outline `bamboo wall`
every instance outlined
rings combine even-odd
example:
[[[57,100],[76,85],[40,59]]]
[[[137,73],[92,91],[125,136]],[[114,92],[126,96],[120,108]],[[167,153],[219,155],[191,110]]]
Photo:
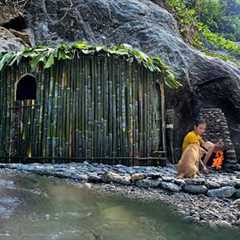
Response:
[[[99,55],[80,55],[72,60],[58,62],[51,68],[47,70],[40,69],[32,74],[36,77],[37,87],[37,97],[35,101],[28,100],[20,101],[15,101],[16,82],[25,74],[30,72],[29,65],[24,63],[4,70],[0,74],[0,159],[7,161],[14,161],[29,158],[45,161],[56,161],[60,160],[71,161],[91,160],[115,164],[116,163],[133,164],[133,158],[146,159],[151,158],[153,152],[163,150],[163,145],[161,109],[161,99],[160,88],[156,83],[157,75],[147,70],[136,62],[128,62],[124,57]]]

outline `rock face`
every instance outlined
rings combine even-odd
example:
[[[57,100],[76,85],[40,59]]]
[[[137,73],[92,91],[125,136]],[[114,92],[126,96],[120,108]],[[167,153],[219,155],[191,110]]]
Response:
[[[32,42],[31,36],[29,34],[30,29],[26,29],[26,25],[24,17],[21,13],[21,12],[14,8],[15,7],[1,6],[0,19],[0,52],[11,50],[9,51],[19,50],[25,47],[27,47],[31,46]]]
[[[19,17],[19,13],[15,8],[8,6],[1,6],[0,21],[0,25],[5,25],[17,18]]]
[[[15,50],[19,50],[23,48],[24,46],[24,44],[21,39],[16,37],[15,35],[5,28],[1,27],[0,28],[0,52],[5,51],[11,50],[11,51]]]
[[[167,105],[174,108],[177,116],[176,123],[176,146],[179,146],[183,136],[192,123],[192,118],[197,115],[200,107],[218,107],[222,109],[229,123],[232,138],[239,157],[240,153],[240,85],[239,81],[240,77],[240,70],[236,66],[214,58],[207,57],[200,52],[192,48],[184,42],[180,35],[177,27],[177,23],[171,14],[161,7],[161,1],[154,1],[160,4],[147,0],[50,0],[44,1],[32,0],[25,13],[25,17],[37,43],[42,43],[55,44],[61,41],[73,41],[77,39],[85,39],[91,42],[108,44],[127,43],[152,55],[160,55],[165,62],[170,65],[179,78],[183,82],[184,87],[178,91],[168,91]]]

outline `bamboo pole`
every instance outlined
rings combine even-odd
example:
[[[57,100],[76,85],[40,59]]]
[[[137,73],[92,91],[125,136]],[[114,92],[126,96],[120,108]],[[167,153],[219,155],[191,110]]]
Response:
[[[161,101],[161,111],[162,127],[162,137],[163,151],[166,151],[166,134],[165,117],[165,98],[164,83],[161,79],[160,81],[160,85]]]
[[[81,104],[81,90],[80,92],[81,86],[82,77],[81,73],[82,69],[81,68],[81,58],[80,55],[78,59],[77,57],[76,70],[77,75],[76,78],[76,112],[75,116],[76,126],[76,145],[75,143],[76,149],[76,157],[80,157],[81,152],[80,147],[80,135],[81,137],[80,128],[80,122]]]
[[[120,91],[119,74],[119,66],[120,62],[118,58],[116,58],[114,62],[115,74],[114,78],[116,83],[116,106],[115,104],[116,112],[116,156],[119,157],[120,155],[120,144],[121,138],[119,122],[120,124],[120,108],[119,99]]]
[[[87,148],[87,159],[90,160],[91,158],[91,145],[92,147],[91,140],[91,70],[90,68],[93,61],[92,56],[89,56],[88,59],[87,70],[87,74],[86,91],[86,99],[87,103],[85,111],[86,111],[86,130]]]
[[[108,139],[109,149],[109,156],[112,156],[113,154],[113,75],[112,70],[113,66],[112,63],[112,59],[111,55],[108,59],[108,67],[109,75],[108,79],[109,93],[109,107],[108,124],[108,129],[109,135]]]
[[[117,143],[117,127],[116,125],[117,121],[116,104],[116,78],[115,71],[116,73],[115,62],[115,56],[112,56],[112,62],[113,66],[112,70],[113,78],[113,90],[112,88],[113,94],[113,109],[112,107],[113,114],[113,118],[112,122],[113,126],[113,157],[116,157],[117,155],[117,147],[116,149]]]
[[[109,143],[108,126],[108,122],[109,104],[108,100],[109,98],[109,86],[108,82],[109,80],[108,78],[109,72],[107,59],[104,55],[103,62],[103,71],[104,91],[104,111],[103,117],[104,121],[104,145],[103,143],[104,149],[104,157],[108,157],[109,152],[108,151]]]
[[[78,70],[79,72],[78,65],[78,59],[75,57],[73,61],[73,63],[71,67],[72,69],[73,74],[73,78],[72,81],[73,81],[72,85],[73,103],[73,107],[72,109],[73,113],[72,117],[73,121],[72,128],[72,134],[71,132],[72,138],[72,146],[71,155],[72,157],[76,157],[77,155],[77,130],[78,132],[76,116],[77,116],[77,109],[78,103],[77,98],[78,80]]]

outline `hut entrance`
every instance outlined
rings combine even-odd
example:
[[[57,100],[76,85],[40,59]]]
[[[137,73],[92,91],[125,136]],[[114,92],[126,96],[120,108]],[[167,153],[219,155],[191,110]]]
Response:
[[[37,126],[36,121],[39,111],[39,105],[36,104],[36,79],[33,75],[27,74],[22,76],[19,81],[15,85],[15,98],[14,105],[11,110],[11,126],[10,141],[9,158],[19,158],[20,161],[26,158],[30,158],[34,155],[37,155],[38,150],[40,142],[35,142],[40,139],[40,136],[35,136],[39,131],[36,129],[40,126]]]
[[[16,100],[35,100],[36,98],[36,80],[34,76],[29,74],[25,74],[16,84],[16,90],[15,88],[16,94]]]

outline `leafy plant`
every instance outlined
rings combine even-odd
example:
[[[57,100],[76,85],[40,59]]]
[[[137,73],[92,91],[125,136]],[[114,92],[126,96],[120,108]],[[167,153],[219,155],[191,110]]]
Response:
[[[201,0],[193,0],[187,5],[184,0],[165,0],[165,3],[169,10],[171,10],[177,19],[179,23],[179,28],[182,35],[190,44],[207,52],[207,48],[205,47],[203,42],[206,41],[216,48],[221,50],[225,50],[229,53],[234,57],[240,57],[240,46],[234,42],[230,40],[225,38],[219,34],[211,31],[208,26],[214,26],[216,23],[216,19],[218,19],[222,12],[222,5],[220,5],[220,0],[209,1]],[[202,20],[204,15],[206,19],[203,23]],[[210,4],[206,6],[206,2]],[[240,27],[240,21],[239,24]]]
[[[153,72],[161,73],[163,79],[168,87],[173,88],[177,88],[182,86],[180,82],[176,80],[175,76],[170,70],[168,66],[163,63],[160,57],[151,57],[140,51],[132,48],[130,45],[124,44],[118,45],[110,48],[100,45],[91,45],[84,41],[78,41],[71,44],[62,43],[55,48],[51,48],[46,46],[37,46],[33,48],[26,48],[19,52],[6,52],[0,54],[0,72],[4,67],[15,64],[19,64],[22,59],[27,59],[31,66],[32,70],[36,69],[38,65],[42,64],[44,69],[50,68],[56,61],[63,60],[73,59],[76,53],[89,54],[94,54],[98,52],[102,52],[103,54],[110,55],[126,56],[129,61],[136,61],[141,64],[147,69]]]

